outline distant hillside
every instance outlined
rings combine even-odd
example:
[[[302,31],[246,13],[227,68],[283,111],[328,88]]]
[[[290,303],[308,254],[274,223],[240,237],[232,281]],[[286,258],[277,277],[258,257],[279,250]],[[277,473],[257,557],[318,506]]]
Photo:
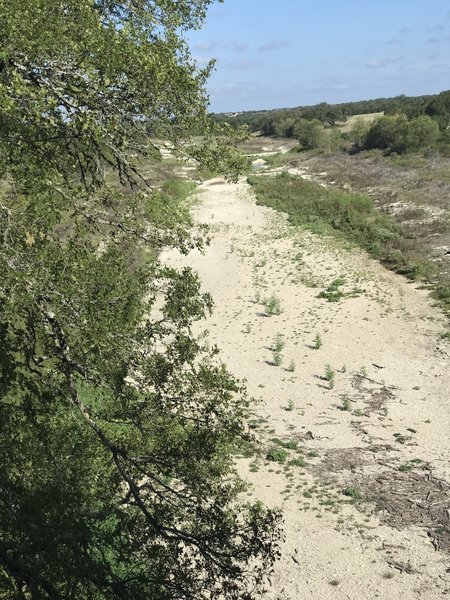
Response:
[[[401,112],[405,114],[410,118],[426,114],[433,116],[446,112],[450,113],[450,91],[439,94],[410,97],[402,95],[391,98],[382,98],[336,104],[321,103],[311,106],[301,106],[293,108],[282,108],[278,109],[214,114],[214,118],[221,122],[226,122],[236,128],[244,124],[248,126],[252,132],[260,131],[265,135],[273,135],[275,122],[285,119],[317,119],[327,126],[332,126],[346,121],[348,117],[370,113],[379,113],[390,114]]]

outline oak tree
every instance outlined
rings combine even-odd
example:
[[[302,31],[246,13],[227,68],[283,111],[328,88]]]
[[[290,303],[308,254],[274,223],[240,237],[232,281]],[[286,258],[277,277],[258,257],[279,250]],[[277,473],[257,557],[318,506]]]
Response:
[[[240,494],[244,486],[235,473],[231,453],[246,436],[245,414],[248,401],[242,387],[193,332],[193,324],[211,310],[211,297],[201,293],[198,277],[188,269],[178,271],[159,262],[158,253],[167,246],[185,252],[204,243],[204,236],[193,232],[188,212],[169,189],[152,187],[142,167],[159,160],[161,139],[175,153],[236,177],[242,161],[228,143],[226,132],[218,135],[209,120],[204,86],[211,67],[199,69],[190,57],[184,32],[201,25],[209,0],[0,0],[0,453],[0,597],[23,599],[138,599],[248,598],[276,555],[278,515],[257,503],[243,503]]]

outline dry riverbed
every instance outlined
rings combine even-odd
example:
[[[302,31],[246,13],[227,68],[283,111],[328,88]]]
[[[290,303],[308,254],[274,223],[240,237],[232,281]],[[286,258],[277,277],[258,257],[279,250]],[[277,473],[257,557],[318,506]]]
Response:
[[[196,251],[185,257],[170,252],[164,259],[174,265],[189,265],[200,274],[204,290],[212,294],[216,309],[206,324],[210,342],[219,345],[222,359],[236,376],[246,380],[249,393],[256,398],[250,423],[262,445],[257,455],[237,461],[241,474],[251,485],[248,494],[283,510],[285,535],[281,558],[266,585],[266,600],[329,599],[438,599],[450,593],[450,488],[450,391],[449,345],[439,338],[445,324],[442,314],[433,306],[426,291],[387,270],[360,251],[288,225],[285,216],[257,204],[245,179],[233,185],[216,178],[201,185],[194,210],[196,221],[210,225],[213,239],[204,256]],[[339,291],[340,301],[330,303],[330,285]]]

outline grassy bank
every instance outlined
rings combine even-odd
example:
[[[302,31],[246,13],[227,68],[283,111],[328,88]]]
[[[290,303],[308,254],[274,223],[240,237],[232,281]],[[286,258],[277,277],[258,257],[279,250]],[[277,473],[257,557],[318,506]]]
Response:
[[[371,255],[379,260],[388,268],[413,280],[422,280],[433,284],[433,295],[450,316],[450,282],[439,274],[433,262],[415,247],[415,240],[409,238],[403,228],[388,215],[377,210],[372,199],[367,195],[326,188],[320,185],[286,173],[282,173],[274,177],[250,176],[248,180],[253,187],[257,197],[257,202],[288,214],[291,224],[305,227],[317,234],[328,234],[351,242],[364,249]]]

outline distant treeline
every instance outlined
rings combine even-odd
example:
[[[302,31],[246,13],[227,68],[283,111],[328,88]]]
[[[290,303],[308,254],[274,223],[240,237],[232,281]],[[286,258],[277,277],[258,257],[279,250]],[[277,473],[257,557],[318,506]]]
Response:
[[[223,114],[213,115],[218,120],[227,122],[235,128],[246,124],[252,132],[260,131],[262,135],[273,135],[297,139],[302,149],[308,150],[317,148],[330,151],[342,147],[356,151],[360,150],[378,148],[388,152],[395,152],[399,153],[437,147],[446,154],[450,154],[450,90],[436,95],[413,97],[402,96],[332,105],[324,103],[313,106],[263,111],[246,112],[232,116]],[[373,122],[356,119],[350,129],[343,133],[337,128],[351,116],[363,115],[370,113],[385,113]]]
[[[409,118],[425,115],[431,116],[437,120],[441,129],[446,128],[450,123],[450,91],[445,91],[437,95],[428,95],[413,97],[402,95],[391,98],[383,98],[337,104],[322,103],[312,106],[302,106],[295,108],[288,108],[269,110],[243,112],[233,116],[222,113],[213,115],[216,120],[227,123],[236,128],[242,125],[247,125],[252,132],[260,131],[264,135],[276,135],[277,124],[282,120],[289,119],[319,120],[324,126],[334,127],[337,123],[345,122],[349,116],[380,112],[387,114],[403,113]]]

